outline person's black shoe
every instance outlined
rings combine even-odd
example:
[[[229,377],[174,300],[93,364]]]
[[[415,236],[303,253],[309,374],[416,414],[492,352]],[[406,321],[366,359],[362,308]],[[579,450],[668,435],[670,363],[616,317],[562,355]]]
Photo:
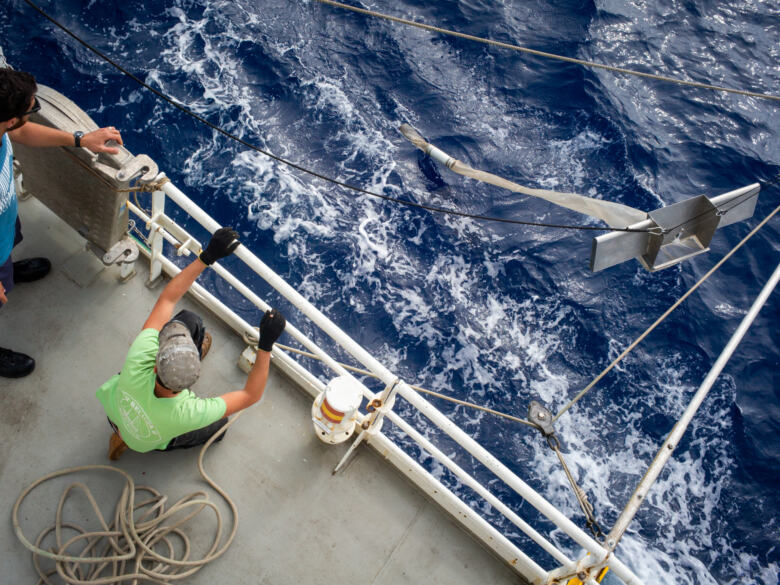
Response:
[[[0,347],[0,377],[15,378],[20,378],[29,374],[34,370],[35,364],[35,360],[28,355]]]
[[[40,279],[47,275],[51,269],[51,263],[47,258],[37,257],[13,262],[13,277],[15,283],[19,283],[32,282]]]

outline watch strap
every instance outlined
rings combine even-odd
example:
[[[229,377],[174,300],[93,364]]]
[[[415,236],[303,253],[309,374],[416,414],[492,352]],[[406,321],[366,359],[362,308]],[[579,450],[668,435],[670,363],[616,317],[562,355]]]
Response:
[[[74,139],[75,147],[80,147],[81,145],[81,140],[85,133],[81,131],[77,131],[73,133]]]

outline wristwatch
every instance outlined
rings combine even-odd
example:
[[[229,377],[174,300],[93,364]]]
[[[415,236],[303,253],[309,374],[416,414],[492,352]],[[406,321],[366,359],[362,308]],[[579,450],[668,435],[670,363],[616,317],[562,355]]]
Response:
[[[84,131],[75,131],[73,134],[74,139],[75,143],[75,147],[80,147],[81,145],[81,140],[84,135]]]

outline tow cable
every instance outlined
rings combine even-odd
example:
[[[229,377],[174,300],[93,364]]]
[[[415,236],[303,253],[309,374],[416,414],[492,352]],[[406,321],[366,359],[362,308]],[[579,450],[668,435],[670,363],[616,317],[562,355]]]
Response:
[[[604,535],[594,515],[594,507],[589,501],[587,495],[578,485],[567,465],[560,449],[560,442],[555,433],[552,412],[536,400],[530,402],[528,410],[528,419],[544,436],[548,445],[556,454],[561,464],[578,502],[586,518],[587,527],[596,539],[600,541],[604,539]]]

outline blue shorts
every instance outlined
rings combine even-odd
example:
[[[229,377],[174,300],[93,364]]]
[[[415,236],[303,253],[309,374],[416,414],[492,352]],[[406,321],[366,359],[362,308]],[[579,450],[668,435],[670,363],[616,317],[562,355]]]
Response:
[[[6,295],[14,288],[13,269],[13,262],[10,254],[7,259],[0,267],[0,280],[5,290]],[[14,243],[15,247],[23,238],[21,230],[21,225],[18,215],[16,221]],[[1,303],[0,308],[3,306]]]

